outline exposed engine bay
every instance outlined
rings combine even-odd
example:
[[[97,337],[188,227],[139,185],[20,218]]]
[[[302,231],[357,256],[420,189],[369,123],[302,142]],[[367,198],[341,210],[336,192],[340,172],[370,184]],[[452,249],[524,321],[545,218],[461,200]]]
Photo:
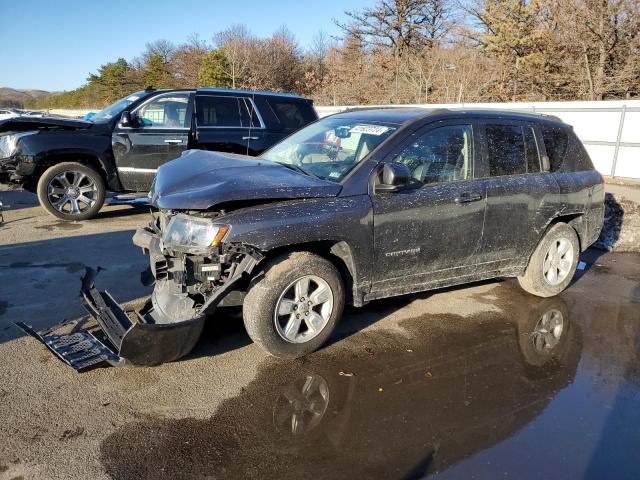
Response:
[[[225,297],[245,274],[249,274],[257,263],[265,257],[252,246],[215,241],[215,245],[207,247],[200,246],[172,248],[166,245],[162,235],[168,233],[170,221],[178,214],[173,212],[161,211],[157,219],[145,228],[139,228],[133,238],[134,244],[142,248],[144,252],[149,254],[150,264],[149,270],[141,275],[143,283],[150,284],[155,281],[156,285],[152,295],[153,313],[150,313],[156,323],[171,323],[193,317],[194,315],[210,313]],[[209,219],[213,216],[208,212],[198,212],[198,218]],[[240,301],[227,301],[226,305],[241,304],[241,294],[237,294]]]
[[[243,292],[234,289],[264,256],[251,246],[216,242],[214,246],[172,249],[164,246],[163,236],[176,212],[161,211],[148,227],[137,229],[132,241],[149,254],[150,266],[140,277],[147,286],[155,282],[154,291],[139,311],[125,311],[108,292],[99,292],[93,283],[98,272],[89,268],[82,280],[81,292],[84,306],[90,315],[77,321],[64,323],[42,332],[37,332],[22,322],[18,324],[25,332],[42,342],[58,357],[78,371],[86,370],[103,364],[118,365],[128,364],[141,365],[155,365],[181,358],[192,350],[201,334],[205,319],[228,295],[232,298],[227,304],[241,304]],[[199,213],[200,218],[209,220],[213,214]]]

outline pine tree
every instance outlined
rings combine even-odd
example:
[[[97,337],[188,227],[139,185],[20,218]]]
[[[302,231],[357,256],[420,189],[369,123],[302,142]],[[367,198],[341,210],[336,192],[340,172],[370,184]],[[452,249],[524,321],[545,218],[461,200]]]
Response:
[[[228,68],[226,57],[222,49],[213,49],[204,56],[198,75],[198,81],[201,86],[209,87],[228,88],[231,86],[231,77],[227,74]]]

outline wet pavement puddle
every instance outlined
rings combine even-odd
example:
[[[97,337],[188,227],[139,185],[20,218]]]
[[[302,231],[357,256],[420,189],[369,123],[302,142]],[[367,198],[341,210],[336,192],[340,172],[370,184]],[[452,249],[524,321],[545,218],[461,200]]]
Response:
[[[640,467],[640,329],[638,302],[624,305],[579,302],[570,295],[546,299],[526,296],[510,286],[499,285],[487,298],[498,296],[501,310],[465,317],[454,315],[432,315],[400,321],[408,336],[382,330],[343,333],[342,340],[308,357],[295,361],[265,360],[256,379],[238,397],[226,400],[208,420],[152,418],[120,427],[101,443],[101,459],[106,472],[114,478],[420,478],[428,475],[451,478],[638,478]]]

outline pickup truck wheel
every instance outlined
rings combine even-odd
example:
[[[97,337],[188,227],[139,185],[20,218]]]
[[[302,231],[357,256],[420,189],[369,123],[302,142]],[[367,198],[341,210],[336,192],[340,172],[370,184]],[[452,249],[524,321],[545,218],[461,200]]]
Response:
[[[46,170],[39,180],[37,187],[37,193],[40,203],[47,212],[54,216],[63,220],[72,221],[85,220],[93,217],[103,205],[105,197],[105,184],[100,174],[90,167],[76,162],[64,162],[53,166]]]
[[[561,293],[571,282],[577,266],[580,252],[578,239],[575,230],[565,223],[557,223],[549,229],[534,251],[523,276],[518,277],[518,281],[521,287],[527,292],[540,297],[550,297]]]
[[[243,305],[243,315],[245,327],[252,340],[272,355],[283,358],[297,358],[312,352],[319,348],[332,333],[343,311],[345,299],[343,283],[340,274],[332,263],[322,257],[306,252],[295,252],[276,257],[265,266],[263,275],[259,275],[250,286]]]

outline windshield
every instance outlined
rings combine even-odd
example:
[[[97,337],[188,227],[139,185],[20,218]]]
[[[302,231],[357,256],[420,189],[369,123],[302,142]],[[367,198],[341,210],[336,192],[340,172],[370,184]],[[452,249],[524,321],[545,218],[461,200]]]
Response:
[[[90,118],[91,121],[96,123],[101,122],[106,122],[119,115],[130,105],[134,102],[148,95],[148,92],[140,91],[123,98],[110,105],[98,112]]]
[[[373,150],[396,130],[397,125],[378,122],[362,121],[337,117],[328,117],[306,127],[297,132],[260,155],[263,159],[284,164],[300,170],[307,174],[331,181],[338,182]]]

